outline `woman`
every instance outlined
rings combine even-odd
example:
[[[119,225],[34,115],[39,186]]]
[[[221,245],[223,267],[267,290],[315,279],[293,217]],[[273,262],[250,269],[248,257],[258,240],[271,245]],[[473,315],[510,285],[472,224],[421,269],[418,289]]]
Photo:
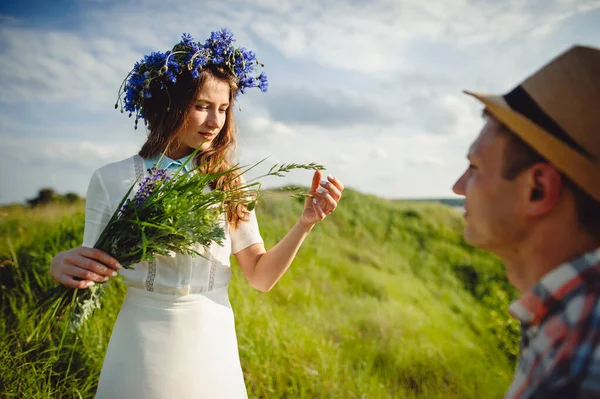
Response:
[[[170,52],[152,54],[136,65],[125,86],[125,108],[148,124],[149,136],[138,155],[97,169],[92,177],[87,194],[85,231],[83,246],[57,254],[51,263],[50,274],[57,282],[71,288],[85,288],[120,273],[126,278],[127,294],[114,327],[100,376],[96,398],[247,398],[239,357],[233,317],[227,291],[231,274],[229,257],[233,254],[250,284],[261,291],[269,291],[287,270],[303,241],[314,225],[335,210],[343,190],[343,184],[333,176],[321,181],[321,171],[315,171],[310,192],[315,198],[306,200],[302,215],[286,236],[271,249],[265,250],[254,211],[243,205],[233,207],[222,217],[227,236],[223,246],[214,244],[200,257],[193,258],[187,255],[157,256],[156,261],[139,263],[131,269],[121,269],[118,260],[101,251],[92,248],[120,201],[136,178],[143,178],[156,162],[160,168],[178,168],[197,147],[201,148],[192,163],[212,172],[228,169],[233,162],[236,128],[232,106],[237,94],[252,86],[266,90],[266,78],[263,73],[255,79],[248,76],[256,64],[253,52],[233,48],[231,34],[225,30],[212,34],[204,45],[193,43],[188,35]],[[243,184],[238,177],[229,187]],[[226,183],[222,177],[216,184]],[[166,149],[166,157],[159,157]]]

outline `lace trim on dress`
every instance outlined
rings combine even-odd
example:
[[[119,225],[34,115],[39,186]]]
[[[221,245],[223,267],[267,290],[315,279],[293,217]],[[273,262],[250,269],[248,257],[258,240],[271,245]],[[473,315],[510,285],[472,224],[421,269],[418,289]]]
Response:
[[[153,292],[154,290],[154,283],[156,276],[156,259],[148,262],[147,272],[148,272],[145,284],[147,290]],[[139,182],[143,179],[144,175],[144,164],[143,159],[138,155],[134,155],[134,161],[136,177],[137,181]]]
[[[140,183],[144,176],[144,169],[143,160],[140,156],[136,154],[134,157],[134,162],[135,168],[136,178]]]
[[[146,287],[147,291],[153,292],[154,290],[154,282],[156,275],[156,260],[152,260],[148,262],[148,275],[146,281]]]
[[[214,256],[211,256],[211,265],[209,279],[208,291],[212,291],[214,287],[215,277],[217,265]]]

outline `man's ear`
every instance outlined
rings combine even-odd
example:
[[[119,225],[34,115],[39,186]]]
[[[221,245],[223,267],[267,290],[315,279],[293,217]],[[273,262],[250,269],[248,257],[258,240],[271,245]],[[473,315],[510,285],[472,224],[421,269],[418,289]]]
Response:
[[[556,205],[559,199],[564,186],[560,172],[550,164],[546,163],[538,163],[529,168],[526,172],[525,181],[522,183],[525,184],[525,193],[527,196],[525,210],[528,215],[533,216],[540,216],[549,213]]]

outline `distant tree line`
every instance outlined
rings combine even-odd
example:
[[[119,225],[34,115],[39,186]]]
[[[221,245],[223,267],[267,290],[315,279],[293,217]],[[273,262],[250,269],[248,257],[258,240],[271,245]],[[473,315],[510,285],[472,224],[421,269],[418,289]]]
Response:
[[[25,200],[27,204],[32,207],[56,203],[65,203],[70,204],[78,202],[84,199],[77,194],[72,192],[69,192],[63,195],[58,193],[52,188],[43,188],[39,190],[37,197]]]
[[[435,202],[443,204],[448,206],[455,207],[460,207],[464,206],[465,202],[465,198],[427,198],[423,199],[405,199],[401,201],[422,202]]]

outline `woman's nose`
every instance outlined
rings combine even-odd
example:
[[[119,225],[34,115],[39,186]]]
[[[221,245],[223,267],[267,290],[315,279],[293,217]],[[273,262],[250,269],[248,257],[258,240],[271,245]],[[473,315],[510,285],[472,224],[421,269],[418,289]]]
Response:
[[[208,116],[207,117],[207,125],[214,128],[219,127],[218,122],[218,116],[217,112],[209,112]]]

